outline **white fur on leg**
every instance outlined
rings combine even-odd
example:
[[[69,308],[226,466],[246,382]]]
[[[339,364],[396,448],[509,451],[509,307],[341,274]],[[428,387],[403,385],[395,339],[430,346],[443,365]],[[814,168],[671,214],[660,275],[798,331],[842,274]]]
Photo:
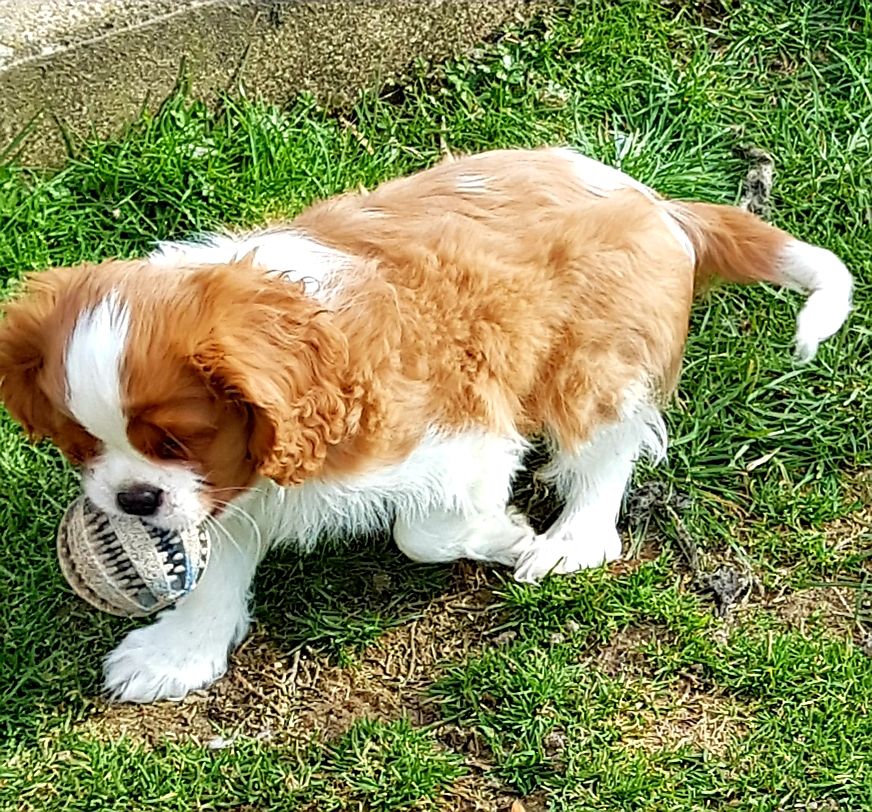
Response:
[[[566,499],[564,511],[554,525],[536,539],[519,560],[515,572],[516,581],[536,583],[548,574],[563,574],[597,566],[618,559],[621,554],[621,539],[615,526],[623,497],[637,459],[645,452],[657,460],[665,454],[665,427],[658,412],[651,406],[640,406],[618,423],[600,429],[590,442],[575,452],[559,451],[544,475],[553,480]]]
[[[512,516],[505,510],[510,496],[512,478],[520,466],[524,444],[520,438],[475,433],[467,435],[464,444],[446,445],[440,481],[435,490],[452,496],[422,512],[418,510],[399,510],[394,525],[394,538],[400,550],[413,560],[431,563],[452,561],[464,558],[513,565],[534,538],[534,533],[521,516]]]
[[[399,517],[394,526],[394,538],[399,549],[412,560],[424,563],[441,563],[465,558],[513,566],[534,540],[535,534],[522,517],[509,515],[503,508],[489,513],[478,513],[470,516],[448,511],[434,511],[424,519],[411,521]]]
[[[196,589],[172,608],[162,612],[153,624],[130,632],[121,643],[104,661],[104,686],[108,695],[116,701],[145,703],[161,699],[180,699],[193,690],[209,685],[226,671],[228,654],[247,635],[250,619],[248,608],[250,584],[261,555],[261,545],[252,535],[253,527],[243,527],[237,518],[231,517],[213,526],[212,554],[208,567]]]

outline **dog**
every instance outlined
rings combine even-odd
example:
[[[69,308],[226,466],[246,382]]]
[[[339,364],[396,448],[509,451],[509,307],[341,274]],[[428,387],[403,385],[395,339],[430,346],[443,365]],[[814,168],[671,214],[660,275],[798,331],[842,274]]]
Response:
[[[141,702],[180,697],[215,681],[227,668],[228,655],[248,632],[251,579],[268,548],[280,542],[310,549],[321,536],[390,529],[400,550],[416,562],[444,562],[465,558],[506,565],[524,582],[601,565],[621,556],[616,517],[637,459],[664,457],[667,433],[659,410],[677,384],[693,298],[715,281],[782,285],[810,294],[796,323],[796,354],[805,361],[843,324],[851,308],[852,275],[832,252],[800,241],[735,207],[668,200],[621,172],[564,148],[494,151],[447,161],[420,173],[316,203],[293,220],[246,232],[205,235],[195,241],[162,243],[148,258],[49,270],[30,276],[20,296],[7,303],[0,331],[0,399],[33,438],[48,438],[81,470],[84,493],[103,511],[135,515],[165,529],[209,522],[214,540],[212,560],[197,589],[154,622],[130,632],[104,662],[105,689],[115,700]],[[566,501],[561,516],[541,535],[507,507],[512,482],[531,437],[546,437],[552,456],[543,473]]]

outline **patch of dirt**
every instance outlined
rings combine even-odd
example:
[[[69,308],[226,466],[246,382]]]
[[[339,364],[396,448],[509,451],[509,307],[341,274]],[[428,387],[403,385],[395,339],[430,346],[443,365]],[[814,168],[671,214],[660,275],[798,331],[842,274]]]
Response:
[[[622,739],[625,746],[649,751],[672,750],[687,746],[719,756],[725,755],[731,744],[747,732],[751,713],[748,707],[729,697],[697,691],[690,682],[686,682],[682,693],[676,696],[674,691],[653,697],[650,705],[639,712],[624,732]]]
[[[839,637],[850,636],[856,632],[858,624],[856,616],[854,597],[850,589],[831,586],[821,586],[796,591],[772,598],[765,604],[765,608],[771,612],[789,628],[794,629],[807,636],[825,630]]]
[[[491,628],[499,623],[492,606],[494,598],[486,569],[470,564],[461,564],[462,580],[473,585],[462,591],[431,602],[414,621],[386,632],[363,652],[352,667],[333,666],[323,667],[316,661],[314,671],[298,681],[300,700],[305,710],[296,727],[330,738],[340,735],[357,719],[362,717],[390,720],[405,716],[418,725],[434,722],[437,716],[423,692],[440,674],[444,663],[461,661],[481,649]]]
[[[669,684],[658,684],[654,682],[660,644],[671,642],[672,636],[666,628],[651,624],[630,627],[614,634],[607,644],[599,648],[590,663],[604,673],[632,684],[649,686],[641,703],[634,703],[625,709],[618,719],[624,745],[649,751],[672,750],[685,746],[719,755],[726,753],[728,746],[746,731],[751,710],[736,699],[710,690],[703,680],[701,666],[691,668]]]
[[[429,603],[415,620],[388,631],[362,652],[353,664],[341,667],[324,654],[303,650],[290,655],[280,650],[258,626],[234,654],[227,674],[208,690],[195,692],[180,702],[163,702],[144,706],[103,704],[84,726],[97,739],[116,739],[122,735],[145,747],[155,747],[167,739],[193,741],[215,749],[231,746],[239,738],[278,740],[329,740],[344,733],[353,722],[362,718],[390,721],[406,716],[416,725],[427,724],[437,719],[424,690],[439,676],[443,663],[465,659],[485,645],[489,630],[500,623],[493,606],[493,576],[486,568],[464,562],[456,566],[453,592]]]
[[[651,673],[653,667],[650,658],[643,650],[652,646],[657,647],[661,641],[667,639],[668,633],[664,628],[654,625],[641,625],[627,628],[613,634],[608,643],[599,648],[592,662],[602,672],[613,677],[646,675]]]

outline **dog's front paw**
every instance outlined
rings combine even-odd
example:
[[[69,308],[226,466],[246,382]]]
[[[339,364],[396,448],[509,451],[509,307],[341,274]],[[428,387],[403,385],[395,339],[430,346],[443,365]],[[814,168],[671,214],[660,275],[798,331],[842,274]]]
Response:
[[[518,560],[514,575],[516,581],[527,583],[537,583],[549,574],[566,574],[602,565],[621,558],[622,545],[620,536],[614,528],[608,528],[596,533],[588,533],[580,540],[574,537],[571,532],[565,531],[538,536],[535,540]]]
[[[152,625],[132,631],[104,661],[104,688],[110,698],[120,702],[147,703],[162,699],[179,700],[192,691],[209,685],[226,672],[229,649],[235,640],[202,633],[174,623],[171,611]]]

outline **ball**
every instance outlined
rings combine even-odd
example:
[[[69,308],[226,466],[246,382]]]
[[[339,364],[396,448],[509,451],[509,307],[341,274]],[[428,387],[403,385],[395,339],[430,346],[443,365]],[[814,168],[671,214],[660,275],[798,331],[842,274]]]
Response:
[[[158,528],[132,516],[109,515],[100,510],[83,495],[70,504],[60,524],[57,537],[57,553],[63,575],[77,595],[95,607],[108,613],[129,617],[144,617],[169,606],[195,588],[207,566],[210,552],[210,537],[204,525],[177,531]]]

